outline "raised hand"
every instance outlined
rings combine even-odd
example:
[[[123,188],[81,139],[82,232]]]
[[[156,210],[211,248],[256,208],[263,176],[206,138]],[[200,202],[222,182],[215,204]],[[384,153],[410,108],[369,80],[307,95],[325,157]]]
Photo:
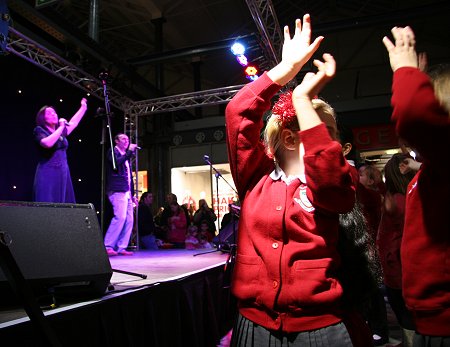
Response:
[[[399,171],[404,175],[411,171],[415,172],[419,170],[422,164],[416,161],[411,158],[406,158],[404,161],[399,164]]]
[[[69,124],[67,120],[63,118],[59,118],[58,123],[59,121],[59,126],[62,127],[64,127]]]
[[[284,85],[293,79],[301,69],[303,66],[311,57],[315,53],[323,39],[322,36],[316,38],[312,44],[311,41],[311,20],[309,14],[305,14],[303,17],[303,26],[301,21],[298,18],[295,23],[295,29],[294,36],[291,38],[290,32],[287,26],[284,27],[284,41],[282,53],[282,61],[268,72],[268,76],[275,82]]]
[[[282,53],[282,61],[287,64],[294,66],[300,65],[300,68],[307,62],[318,48],[323,38],[322,36],[316,38],[312,44],[310,43],[311,39],[311,19],[309,14],[305,14],[303,17],[303,26],[300,19],[296,19],[294,36],[291,39],[291,37],[288,25],[284,27],[284,41]]]
[[[129,145],[128,149],[133,152],[137,149],[138,146],[135,144],[129,144]]]
[[[389,54],[390,63],[391,67],[394,72],[399,68],[404,67],[418,67],[418,59],[417,54],[415,48],[415,37],[414,33],[408,25],[407,27],[394,27],[391,31],[395,40],[395,45],[386,35],[383,39],[383,42]]]
[[[314,60],[313,63],[318,69],[317,73],[310,72],[306,74],[301,84],[296,87],[293,92],[293,98],[304,98],[311,99],[318,95],[325,85],[334,77],[336,70],[336,63],[332,55],[328,54],[323,54],[323,62],[319,60]]]

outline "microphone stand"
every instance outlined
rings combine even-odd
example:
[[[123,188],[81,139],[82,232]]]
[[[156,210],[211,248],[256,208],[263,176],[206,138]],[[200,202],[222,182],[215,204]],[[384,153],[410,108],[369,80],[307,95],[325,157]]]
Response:
[[[104,116],[102,122],[102,138],[101,142],[102,148],[102,157],[101,166],[102,170],[101,185],[101,223],[100,223],[102,232],[105,232],[104,220],[105,208],[106,184],[106,179],[105,160],[107,151],[106,150],[106,130],[108,130],[110,148],[113,152],[113,142],[111,130],[111,115],[108,92],[107,89],[107,84],[108,72],[103,72],[98,75],[102,82],[104,102],[105,104],[105,114],[98,114],[98,116]],[[116,170],[116,164],[115,157],[112,151],[112,161],[113,169]]]
[[[219,251],[234,253],[235,247],[231,246],[230,251],[224,249],[222,240],[220,238],[220,232],[219,219],[220,215],[219,208],[219,177],[221,177],[236,194],[237,196],[238,194],[236,190],[222,175],[212,164],[208,155],[204,155],[203,160],[210,166],[210,170],[215,172],[216,184],[216,190],[217,212],[217,226],[219,243],[216,250],[209,251],[196,254],[194,256],[211,253]],[[234,236],[235,231],[233,229],[233,241],[235,238],[235,234]],[[233,258],[234,260],[234,255]]]

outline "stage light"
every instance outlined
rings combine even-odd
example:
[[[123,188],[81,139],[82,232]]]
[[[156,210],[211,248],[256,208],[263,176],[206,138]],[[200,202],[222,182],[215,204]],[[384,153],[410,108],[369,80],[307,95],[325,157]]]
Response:
[[[248,60],[246,56],[244,55],[240,55],[236,56],[236,58],[240,65],[245,66],[249,65],[248,64]]]
[[[238,56],[239,55],[243,55],[245,52],[245,46],[239,42],[235,42],[231,47],[231,51],[234,55]]]
[[[250,65],[251,66],[248,66],[245,70],[246,75],[249,76],[253,76],[257,74],[258,73],[258,69],[254,66]]]

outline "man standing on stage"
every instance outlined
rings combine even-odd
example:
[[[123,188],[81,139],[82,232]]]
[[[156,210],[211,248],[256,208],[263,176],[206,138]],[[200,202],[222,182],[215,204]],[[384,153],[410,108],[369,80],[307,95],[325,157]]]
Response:
[[[132,232],[134,215],[133,210],[134,188],[129,160],[135,153],[137,145],[129,143],[129,139],[127,135],[120,133],[115,136],[115,146],[113,150],[109,150],[107,156],[108,163],[107,168],[107,182],[106,191],[109,199],[113,207],[114,216],[111,221],[105,236],[104,243],[109,256],[121,255],[128,256],[134,253],[126,250]],[[113,167],[112,153],[114,153],[116,168],[114,171]]]

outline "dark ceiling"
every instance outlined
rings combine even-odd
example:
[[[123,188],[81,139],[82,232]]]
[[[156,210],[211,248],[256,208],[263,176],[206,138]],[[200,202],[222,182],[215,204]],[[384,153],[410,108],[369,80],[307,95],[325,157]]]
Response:
[[[390,74],[386,51],[380,41],[393,25],[411,25],[416,32],[419,50],[427,51],[432,64],[450,60],[450,26],[449,22],[450,2],[433,0],[418,1],[412,0],[317,0],[313,1],[287,0],[260,1],[252,0],[97,0],[57,0],[39,8],[35,7],[35,0],[9,0],[8,5],[12,20],[11,26],[95,77],[105,69],[109,71],[113,88],[136,101],[242,84],[246,82],[242,70],[228,50],[229,43],[241,36],[251,47],[250,58],[264,65],[268,64],[265,54],[267,48],[262,40],[250,8],[268,6],[273,9],[275,17],[262,13],[256,20],[264,23],[277,20],[280,25],[292,25],[295,19],[306,13],[312,14],[313,34],[326,36],[320,52],[328,51],[334,55],[338,63],[337,77],[326,91],[326,96],[339,110],[350,111],[389,106]]]

